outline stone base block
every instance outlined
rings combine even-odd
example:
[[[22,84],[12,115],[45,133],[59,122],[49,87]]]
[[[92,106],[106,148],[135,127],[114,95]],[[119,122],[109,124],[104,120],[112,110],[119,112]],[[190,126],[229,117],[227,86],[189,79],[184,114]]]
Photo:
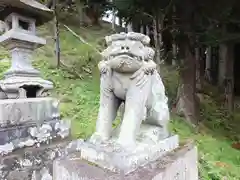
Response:
[[[19,125],[32,122],[41,124],[45,121],[50,121],[54,119],[55,118],[59,118],[60,115],[58,111],[58,104],[57,99],[45,97],[47,98],[37,98],[15,99],[11,99],[1,100],[0,103],[0,126],[2,127]]]
[[[90,141],[85,141],[87,142],[81,141],[75,142],[76,150],[81,152],[80,155],[81,158],[95,164],[100,167],[107,169],[113,172],[121,172],[125,174],[132,172],[138,168],[158,159],[162,156],[168,152],[178,148],[179,144],[178,136],[174,135],[169,137],[165,139],[150,143],[150,141],[145,142],[142,140],[137,142],[136,147],[127,148],[119,146],[115,140],[99,144],[95,144]]]
[[[14,150],[19,148],[32,146],[36,144],[45,142],[46,143],[57,138],[67,138],[70,133],[70,125],[71,127],[70,121],[58,120],[52,120],[39,125],[35,123],[29,123],[24,125],[12,127],[0,128],[0,154],[7,154],[13,151]]]
[[[102,168],[85,160],[82,160],[81,156],[81,152],[73,153],[67,156],[63,159],[58,159],[54,161],[53,168],[53,180],[114,180],[163,180],[173,180],[177,179],[182,180],[198,180],[198,173],[197,164],[198,160],[197,155],[197,151],[196,147],[192,144],[187,144],[189,145],[182,146],[169,153],[168,153],[156,160],[149,163],[143,167],[139,167],[134,171],[126,175],[121,172],[112,172],[108,170]]]
[[[0,101],[0,154],[7,154],[18,148],[28,147],[37,144],[50,141],[59,137],[64,138],[68,136],[70,132],[70,121],[64,121],[60,120],[60,114],[58,108],[58,102],[56,99],[47,97],[45,98],[37,98],[15,99],[8,99]]]
[[[69,140],[68,139],[64,140],[52,142],[50,145],[42,145],[38,148],[32,147],[20,149],[11,154],[7,156],[0,156],[0,179],[3,180],[52,180],[53,161],[58,158],[66,155],[65,147],[69,144]]]

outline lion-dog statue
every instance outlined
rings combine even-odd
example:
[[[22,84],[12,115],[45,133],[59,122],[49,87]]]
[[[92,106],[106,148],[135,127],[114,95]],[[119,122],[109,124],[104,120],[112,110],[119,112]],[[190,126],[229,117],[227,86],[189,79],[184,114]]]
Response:
[[[106,141],[110,139],[112,134],[112,123],[116,118],[119,107],[124,102],[124,111],[120,127],[120,131],[118,136],[117,143],[124,147],[134,145],[136,141],[136,136],[142,123],[160,127],[162,133],[165,139],[169,135],[168,132],[167,126],[169,119],[168,99],[165,95],[165,90],[161,78],[156,69],[156,65],[153,60],[155,53],[153,49],[148,46],[150,41],[148,36],[138,33],[131,32],[127,33],[114,34],[105,38],[108,47],[102,52],[103,60],[99,62],[98,67],[100,71],[100,104],[97,122],[96,125],[96,131],[90,139],[100,141]]]

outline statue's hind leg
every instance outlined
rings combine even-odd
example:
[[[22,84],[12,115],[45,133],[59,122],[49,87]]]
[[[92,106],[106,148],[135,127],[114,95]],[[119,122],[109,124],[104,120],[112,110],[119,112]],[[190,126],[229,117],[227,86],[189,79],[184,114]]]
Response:
[[[147,105],[148,108],[146,122],[148,124],[154,125],[160,127],[160,131],[159,133],[162,139],[168,136],[169,136],[168,126],[169,118],[170,114],[169,116],[168,100],[165,94],[165,89],[162,81],[160,75],[156,72],[155,72],[152,77],[152,84],[150,93],[148,98]]]
[[[159,135],[161,139],[163,139],[169,136],[168,124],[169,122],[169,112],[167,107],[164,108],[164,107],[160,110],[159,111],[155,109],[154,110],[154,106],[153,108],[149,108],[147,113],[147,117],[145,123],[146,124],[147,124],[160,127],[160,130]]]

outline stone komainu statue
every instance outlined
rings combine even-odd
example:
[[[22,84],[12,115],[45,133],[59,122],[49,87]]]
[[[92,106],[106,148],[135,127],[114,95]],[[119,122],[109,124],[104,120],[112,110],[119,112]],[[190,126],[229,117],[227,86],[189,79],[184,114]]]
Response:
[[[124,110],[118,139],[118,143],[124,146],[128,146],[132,144],[136,141],[136,135],[140,128],[141,122],[160,127],[162,138],[168,137],[167,125],[169,120],[169,111],[164,87],[161,78],[156,69],[156,65],[153,61],[154,55],[154,50],[148,46],[150,41],[149,37],[139,33],[132,33],[123,33],[111,35],[106,37],[106,42],[108,46],[102,53],[103,59],[98,65],[101,74],[100,93],[100,107],[96,126],[96,130],[91,139],[106,141],[111,138],[112,128],[112,122],[115,120],[120,104],[124,103]]]

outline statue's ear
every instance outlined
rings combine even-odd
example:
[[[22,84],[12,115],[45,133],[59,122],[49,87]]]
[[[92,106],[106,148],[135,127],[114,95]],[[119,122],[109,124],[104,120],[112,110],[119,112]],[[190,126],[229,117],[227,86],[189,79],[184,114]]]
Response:
[[[109,46],[105,49],[101,52],[101,53],[103,60],[108,60],[108,58],[113,50],[113,46]]]
[[[154,59],[155,53],[155,52],[152,48],[148,47],[146,47],[144,48],[145,54],[145,59],[144,57],[145,61],[149,61]]]

